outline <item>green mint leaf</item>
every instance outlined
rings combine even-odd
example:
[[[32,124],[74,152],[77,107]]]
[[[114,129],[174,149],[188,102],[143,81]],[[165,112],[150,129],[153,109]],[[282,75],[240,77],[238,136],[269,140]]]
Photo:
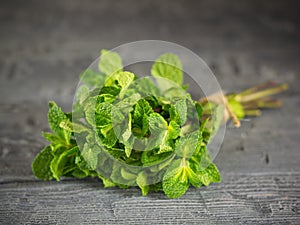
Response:
[[[95,115],[95,109],[91,108],[88,108],[85,112],[85,116],[86,122],[90,125],[94,127],[96,126]]]
[[[60,127],[67,131],[76,133],[89,132],[89,129],[83,125],[78,123],[72,122],[68,120],[67,121],[63,121],[60,123]]]
[[[112,86],[105,86],[101,89],[100,94],[100,95],[107,94],[114,96],[117,96],[120,92],[121,88],[120,87]]]
[[[131,133],[132,127],[132,117],[130,112],[128,115],[128,123],[124,125],[125,124],[122,124],[120,125],[125,127],[125,128],[123,132],[122,133],[122,137],[121,135],[122,139],[121,139],[123,143],[123,145],[124,143],[126,148],[126,143],[130,138],[132,135],[132,131]]]
[[[90,174],[88,174],[81,170],[77,168],[75,168],[70,174],[66,174],[65,176],[69,176],[80,179],[85,178],[89,175]]]
[[[199,131],[195,131],[195,132],[188,134],[185,136],[180,138],[176,147],[175,152],[179,157],[186,158],[191,158],[194,153],[195,152],[198,145],[199,139]]]
[[[121,168],[120,172],[122,177],[127,180],[132,180],[136,179],[136,175],[130,171],[126,170],[125,168]]]
[[[170,80],[176,83],[180,86],[182,86],[183,82],[183,78],[182,65],[180,60],[178,56],[174,54],[170,53],[167,53],[162,55],[157,59],[153,65],[151,70],[151,74],[155,77],[162,77]]]
[[[162,184],[162,182],[160,182],[158,183],[149,185],[149,190],[156,192],[163,191]]]
[[[198,171],[197,174],[202,183],[206,186],[207,186],[212,182],[219,182],[221,181],[221,177],[219,172],[216,166],[212,163],[209,166],[203,170]]]
[[[125,156],[125,152],[123,148],[119,148],[113,147],[111,148],[106,148],[106,151],[113,157],[119,160],[124,159],[126,155]],[[107,165],[105,164],[106,162],[100,165],[102,166],[106,167]],[[100,164],[98,162],[99,166]],[[107,157],[106,155],[105,157]]]
[[[159,134],[168,130],[168,124],[166,120],[158,113],[153,112],[149,117],[149,125],[151,133],[152,134]]]
[[[158,147],[160,150],[159,154],[160,153],[170,151],[172,150],[171,145],[170,147],[168,142],[167,144],[168,138],[168,124],[165,120],[160,114],[156,113],[152,113],[148,118],[149,122],[149,127],[151,135],[148,143],[147,148],[148,150],[153,149]]]
[[[196,150],[193,155],[189,160],[190,164],[190,167],[198,174],[199,170],[200,171],[202,172],[212,164],[213,164],[208,151],[205,144],[202,142],[200,145],[199,142]]]
[[[106,126],[111,125],[111,123],[117,124],[123,121],[124,120],[124,116],[123,115],[117,107],[109,103],[105,102],[97,104],[96,104],[94,114],[96,111],[95,117],[96,127],[103,128],[108,127]]]
[[[147,175],[145,171],[143,171],[139,173],[136,179],[136,182],[140,189],[141,189],[143,197],[144,196],[146,196],[148,194],[149,190],[149,185],[147,183]]]
[[[86,69],[88,70],[83,71],[80,76],[80,81],[84,83],[89,86],[101,87],[103,86],[106,79],[106,78],[105,74],[101,73],[102,72],[97,72],[90,69]]]
[[[109,94],[102,94],[98,96],[98,101],[101,102],[113,103],[116,99],[116,96]]]
[[[168,198],[177,198],[183,195],[187,191],[189,186],[189,182],[187,174],[185,170],[185,165],[183,165],[183,160],[179,159],[178,159],[174,161],[173,161],[167,170],[164,176],[163,181],[163,185],[162,185],[164,193],[166,194]]]
[[[153,150],[151,151],[144,151],[142,154],[141,158],[141,162],[142,162],[144,166],[150,166],[159,164],[170,156],[171,152],[166,152],[161,154],[157,154],[157,151]]]
[[[129,87],[135,90],[139,93],[143,95],[144,96],[159,96],[161,95],[160,90],[149,77],[142,77],[138,79]]]
[[[198,115],[198,119],[199,117],[200,119],[203,113],[203,109],[201,105],[197,102],[195,102],[195,107],[197,111]]]
[[[68,169],[73,168],[74,168],[75,164],[75,154],[77,154],[79,150],[77,145],[71,149],[67,150],[66,150],[60,154],[56,155],[52,161],[51,160],[50,168],[52,172],[54,178],[58,181],[59,181],[61,176],[65,174]],[[74,155],[74,159],[70,157]],[[68,165],[69,167],[69,168],[67,167]]]
[[[149,103],[144,99],[140,99],[135,106],[133,114],[133,119],[134,123],[136,126],[134,127],[136,131],[139,127],[139,132],[135,132],[137,135],[138,136],[143,137],[148,132],[149,128],[148,116],[153,112],[153,111]]]
[[[124,144],[125,152],[126,156],[129,158],[131,154],[133,147],[134,142],[134,138],[132,132],[132,118],[131,113],[128,113],[128,120],[125,120],[117,126],[114,126],[115,135],[118,137],[120,143]]]
[[[186,96],[187,94],[185,90],[177,84],[176,83],[165,78],[160,77],[156,77],[156,80],[162,94],[167,100],[169,100],[175,97],[180,97],[182,98]]]
[[[117,143],[118,139],[115,133],[115,131],[114,129],[111,125],[103,129],[98,130],[98,132],[95,137],[97,142],[100,146],[104,146],[108,148],[111,148]]]
[[[105,188],[113,187],[117,186],[114,182],[107,178],[99,174],[98,175],[98,176],[102,181]]]
[[[116,137],[117,132],[116,125],[120,123],[124,120],[124,116],[123,115],[119,110],[118,108],[111,104],[104,102],[103,103],[97,104],[95,109],[96,113],[94,115],[96,128],[97,130],[96,140],[99,140],[99,144],[104,146],[110,148],[114,146],[118,140],[117,135]]]
[[[136,178],[137,176],[131,172],[126,170],[119,165],[120,164],[115,164],[113,167],[112,173],[110,179],[115,183],[120,183],[127,186],[132,186],[136,185]]]
[[[194,172],[194,170],[190,167],[188,168],[186,169],[186,173],[187,173],[190,184],[191,184],[195,187],[197,187],[197,188],[202,186],[202,181],[196,172]],[[189,165],[190,166],[190,163],[188,163]]]
[[[83,109],[85,116],[86,122],[93,127],[97,126],[96,125],[95,120],[96,107],[99,106],[97,105],[104,102],[102,98],[98,95],[96,96],[90,97],[85,101],[83,105]],[[106,104],[112,104],[108,102],[107,102]]]
[[[168,126],[168,138],[173,139],[177,139],[175,138],[179,137],[181,130],[180,125],[179,125],[174,121],[170,121],[169,125]]]
[[[212,105],[212,115],[211,119],[207,122],[206,126],[208,129],[210,133],[210,137],[213,137],[217,132],[222,124],[222,123],[224,120],[224,106],[220,104],[216,104]]]
[[[90,90],[89,89],[86,85],[83,85],[79,87],[76,94],[76,98],[80,106],[81,105],[82,105],[85,100],[89,97]]]
[[[32,170],[36,178],[44,180],[49,180],[53,179],[53,176],[51,171],[50,168],[51,161],[52,161],[54,157],[50,146],[47,146],[36,156],[32,164]]]
[[[70,142],[71,132],[61,128],[59,124],[63,121],[67,121],[69,120],[65,113],[61,110],[61,108],[56,105],[56,103],[51,101],[50,103],[49,101],[49,106],[48,119],[50,127],[52,131],[63,139],[68,145]]]
[[[122,60],[118,54],[117,53],[105,50],[102,50],[101,53],[101,57],[98,66],[100,71],[109,76],[119,71],[122,71],[123,66],[122,64]]]
[[[172,122],[168,125],[167,121],[159,114],[157,113],[153,113],[148,117],[149,123],[149,127],[151,135],[150,138],[148,145],[148,149],[152,149],[158,147],[159,149],[158,154],[165,153],[163,152],[173,151],[173,139],[177,138],[180,134],[180,127],[176,122]]]
[[[54,144],[59,145],[63,145],[65,144],[65,140],[61,139],[61,137],[57,135],[52,133],[42,132],[42,136],[43,135],[45,139]]]
[[[132,151],[132,147],[128,146],[125,146],[125,153],[128,158],[130,157]]]
[[[115,73],[108,78],[105,83],[106,86],[112,86],[116,84],[121,87],[121,90],[119,95],[121,99],[122,98],[123,98],[125,93],[132,82],[134,80],[135,76],[133,73],[125,71],[123,71]]]
[[[187,107],[186,98],[181,98],[176,100],[172,103],[172,104],[169,111],[170,115],[170,119],[175,121],[177,123],[181,125],[184,125],[187,119]]]
[[[159,149],[158,154],[164,153],[167,152],[173,151],[173,144],[171,140],[169,139],[168,132],[166,132],[163,136],[161,144],[159,145]]]
[[[76,167],[72,170],[71,171],[68,175],[72,177],[80,178],[84,178],[89,176],[92,177],[96,177],[97,175],[97,173],[93,170],[91,168],[86,162],[83,158],[82,155],[78,154],[79,155],[75,156],[75,161]]]
[[[129,113],[133,111],[133,106],[141,99],[141,95],[139,93],[135,93],[130,96],[123,99],[116,103],[115,105],[118,109],[124,113]]]
[[[79,155],[75,157],[75,163],[78,168],[74,171],[73,170],[72,174],[74,177],[83,178],[88,176],[92,176],[92,174],[93,172],[91,167],[87,163],[82,156],[83,155]],[[81,171],[78,171],[79,170]]]
[[[87,143],[85,143],[83,148],[81,152],[81,154],[83,158],[89,166],[92,169],[90,170],[95,170],[97,166],[98,160],[98,156],[101,151],[101,149],[97,146],[90,147]]]

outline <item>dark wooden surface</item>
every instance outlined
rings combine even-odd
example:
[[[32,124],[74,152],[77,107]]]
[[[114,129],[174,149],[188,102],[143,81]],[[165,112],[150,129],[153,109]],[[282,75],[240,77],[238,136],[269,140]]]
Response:
[[[176,224],[300,224],[300,158],[299,154],[300,138],[300,62],[300,6],[298,1],[170,1],[90,1],[1,1],[0,6],[0,192],[0,224],[128,224],[159,224],[163,223]],[[185,196],[176,200],[169,200],[161,193],[151,193],[146,197],[141,197],[138,189],[121,190],[116,188],[105,189],[98,180],[64,180],[58,183],[37,181],[32,174],[30,166],[35,155],[46,143],[40,135],[40,130],[48,130],[46,114],[48,100],[55,100],[66,110],[70,110],[79,74],[98,56],[100,49],[115,47],[126,42],[144,39],[159,39],[175,42],[193,50],[208,63],[216,75],[222,87],[226,90],[241,90],[249,86],[266,81],[288,82],[291,89],[281,96],[284,102],[284,107],[278,110],[264,112],[261,117],[244,121],[240,129],[228,128],[222,148],[215,161],[223,176],[223,182],[198,189],[190,189]]]

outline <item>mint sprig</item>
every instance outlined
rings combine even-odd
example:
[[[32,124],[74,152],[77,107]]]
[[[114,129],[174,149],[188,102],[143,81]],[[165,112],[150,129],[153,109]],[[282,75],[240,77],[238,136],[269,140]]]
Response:
[[[194,101],[186,90],[183,81],[182,65],[178,56],[168,53],[160,56],[153,65],[151,71],[152,77],[144,77],[140,78],[131,72],[123,71],[122,60],[118,53],[102,50],[100,60],[96,71],[89,69],[83,72],[80,77],[82,84],[77,91],[76,100],[71,113],[66,113],[53,102],[49,103],[48,123],[53,133],[43,133],[43,137],[51,143],[37,155],[32,164],[33,173],[38,178],[44,180],[56,179],[58,181],[63,177],[73,177],[77,178],[94,177],[101,179],[105,187],[114,187],[127,188],[131,186],[137,186],[141,189],[142,195],[147,195],[149,191],[162,191],[170,198],[177,198],[183,195],[191,185],[197,188],[221,180],[218,169],[211,161],[207,147],[208,142],[217,131],[222,122],[222,114],[224,106],[208,99],[200,101]],[[232,100],[239,101],[238,97],[229,99],[229,106],[233,108]]]

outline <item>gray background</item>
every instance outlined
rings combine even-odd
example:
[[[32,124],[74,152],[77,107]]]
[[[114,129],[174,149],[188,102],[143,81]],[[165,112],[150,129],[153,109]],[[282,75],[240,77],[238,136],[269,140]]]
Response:
[[[56,224],[143,223],[254,224],[299,224],[300,168],[299,158],[300,134],[300,117],[299,113],[300,99],[299,87],[300,83],[300,6],[299,1],[170,1],[133,1],[129,0],[121,1],[78,1],[17,1],[13,0],[0,2],[0,193],[0,224]],[[222,183],[196,189],[191,188],[181,199],[169,200],[161,193],[150,193],[148,197],[142,197],[137,188],[122,190],[116,188],[104,189],[98,180],[65,180],[58,183],[37,181],[33,176],[31,170],[31,163],[35,155],[46,143],[40,135],[41,130],[48,130],[47,117],[47,102],[54,99],[66,110],[70,110],[79,75],[99,54],[100,49],[109,49],[130,41],[145,39],[159,39],[174,42],[191,49],[206,61],[217,77],[224,90],[237,91],[265,81],[287,82],[291,88],[279,97],[284,101],[284,108],[265,111],[261,117],[243,121],[241,129],[234,129],[229,127],[221,150],[215,161],[219,168],[223,177]]]

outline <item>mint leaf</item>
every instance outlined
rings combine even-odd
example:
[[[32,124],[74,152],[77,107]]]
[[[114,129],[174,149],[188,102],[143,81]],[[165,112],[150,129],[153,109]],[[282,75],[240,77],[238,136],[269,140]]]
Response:
[[[98,176],[102,181],[105,188],[113,187],[117,186],[116,185],[114,182],[107,178],[99,174],[98,175]]]
[[[112,122],[114,122],[114,124],[121,122],[124,118],[123,114],[120,112],[118,108],[111,104],[106,102],[104,102],[102,103],[96,104],[95,109],[95,113],[96,111],[95,117],[96,127],[103,128],[108,127],[106,126],[111,125]]]
[[[165,194],[166,194],[168,198],[177,198],[183,195],[187,190],[189,186],[189,182],[188,177],[185,171],[185,167],[182,163],[182,159],[178,159],[174,161],[173,161],[167,170],[164,176],[163,181],[163,190]]]
[[[175,138],[179,137],[181,130],[180,125],[178,124],[174,121],[170,121],[170,122],[168,126],[168,139],[177,139]]]
[[[81,154],[83,158],[89,166],[92,169],[90,170],[95,170],[97,166],[98,160],[98,156],[101,151],[101,149],[99,147],[95,146],[91,147],[86,143],[85,142],[82,152],[81,150]]]
[[[78,154],[78,146],[76,146],[71,149],[63,151],[62,153],[55,156],[51,162],[50,167],[51,170],[54,178],[59,181],[61,176],[68,172],[69,169],[74,169],[75,165],[75,157],[77,152]],[[71,157],[72,155],[73,157],[73,158]]]
[[[132,186],[136,185],[136,175],[129,171],[127,171],[123,168],[122,168],[118,163],[113,166],[113,170],[111,176],[111,180],[115,183],[121,183],[124,185]]]
[[[83,71],[80,76],[80,81],[84,83],[89,86],[102,87],[104,84],[106,78],[105,74],[101,73],[102,72],[97,72],[91,69],[86,69],[88,70]]]
[[[152,149],[157,147],[160,149],[159,153],[170,151],[172,150],[172,149],[169,142],[168,144],[168,124],[165,120],[160,114],[156,113],[152,113],[149,117],[149,127],[151,135],[150,140],[148,145],[148,149]]]
[[[118,108],[111,104],[104,102],[96,105],[96,110],[95,108],[96,114],[94,115],[95,120],[95,124],[97,131],[96,140],[99,139],[99,144],[104,146],[110,148],[114,146],[118,140],[117,133],[117,129],[116,125],[124,120],[124,116],[123,115],[119,110]]]
[[[225,112],[224,105],[220,104],[210,103],[212,104],[207,104],[205,107],[210,111],[211,117],[208,121],[207,120],[206,126],[210,133],[210,137],[212,138],[217,132],[219,129],[221,125],[224,120],[224,114]],[[206,108],[205,110],[207,110]]]
[[[120,98],[123,98],[125,93],[132,82],[134,80],[135,76],[133,73],[125,71],[123,71],[115,73],[106,80],[105,85],[108,86],[112,86],[116,84],[121,87],[120,96]]]
[[[175,152],[179,157],[186,158],[191,158],[195,151],[198,144],[199,135],[199,131],[195,131],[195,132],[188,134],[185,136],[180,138],[175,150]]]
[[[85,100],[89,97],[90,90],[89,89],[86,85],[83,85],[78,88],[76,97],[79,104],[80,105],[82,105]]]
[[[148,117],[153,111],[149,103],[144,99],[140,99],[137,103],[134,108],[133,116],[133,120],[135,125],[134,130],[135,128],[135,134],[140,137],[142,137],[146,135],[149,129],[149,126]]]
[[[76,133],[89,132],[89,129],[85,126],[81,124],[73,122],[73,124],[71,121],[67,120],[68,121],[63,121],[60,123],[60,127],[67,131]]]
[[[110,125],[104,129],[98,129],[98,131],[96,135],[96,139],[97,143],[101,146],[104,146],[108,148],[111,148],[117,143],[118,139],[115,133],[115,132],[114,128]]]
[[[151,134],[155,135],[157,134],[161,134],[162,132],[166,132],[168,129],[168,124],[167,122],[160,114],[156,113],[152,113],[149,117],[149,125],[151,133]]]
[[[167,152],[159,154],[157,154],[158,150],[158,149],[150,151],[145,151],[142,153],[141,160],[142,164],[145,166],[159,165],[162,162],[169,158],[169,156],[173,153],[171,152]]]
[[[149,185],[147,183],[147,175],[145,171],[141,172],[140,172],[137,177],[136,179],[136,183],[137,183],[142,192],[142,195],[145,196],[148,194],[149,190]]]
[[[135,90],[136,90],[136,92],[141,94],[144,96],[159,96],[161,95],[160,90],[149,77],[142,77],[138,79],[129,87],[131,88]]]
[[[187,119],[187,107],[186,98],[181,98],[176,100],[172,103],[172,104],[169,111],[170,115],[170,119],[175,121],[177,123],[181,125],[184,125]]]
[[[51,149],[50,146],[47,146],[36,156],[32,164],[32,170],[35,176],[39,179],[45,180],[49,180],[53,179],[53,176],[51,171],[50,168],[51,161],[52,161],[54,157]]]
[[[117,53],[105,50],[102,50],[101,53],[101,57],[98,66],[100,71],[109,76],[119,71],[122,71],[123,66],[122,64],[122,60],[118,54]]]
[[[122,177],[127,180],[132,180],[136,179],[136,175],[130,171],[126,170],[125,168],[121,168],[120,172]]]
[[[118,138],[118,141],[123,144],[124,144],[124,148],[126,156],[129,158],[131,154],[133,147],[134,142],[134,138],[132,132],[132,118],[131,113],[128,113],[128,120],[124,119],[121,123],[116,126],[115,124],[114,126],[114,130],[115,134]]]
[[[117,108],[124,113],[131,113],[133,110],[133,106],[138,102],[141,97],[142,96],[138,93],[135,93],[121,100],[115,104],[116,108]]]
[[[63,145],[65,144],[65,140],[61,139],[62,138],[57,135],[52,133],[42,132],[42,134],[47,141],[48,139],[48,141],[57,145]]]
[[[63,139],[68,145],[70,142],[71,132],[61,128],[60,125],[61,122],[69,120],[65,113],[63,112],[61,108],[56,105],[56,103],[51,101],[50,103],[49,101],[49,106],[48,119],[50,127],[52,131]]]
[[[72,173],[73,176],[79,178],[83,178],[89,176],[94,176],[92,175],[93,173],[92,168],[87,163],[81,155],[79,155],[75,157],[75,163],[78,168],[75,169]]]
[[[157,182],[159,183],[149,185],[149,190],[156,192],[163,191],[162,184],[161,182]]]
[[[130,146],[126,146],[125,144],[125,153],[128,158],[130,157],[132,151],[132,147]]]
[[[117,96],[120,92],[121,88],[114,86],[105,86],[101,89],[100,94],[100,95],[107,94],[114,96]]]
[[[151,135],[149,139],[148,148],[148,149],[152,149],[158,147],[159,149],[158,154],[160,154],[164,152],[173,151],[174,149],[174,139],[176,139],[180,134],[180,127],[176,122],[172,121],[171,121],[169,125],[165,120],[160,114],[156,113],[152,113],[148,118],[149,122],[149,126]]]
[[[189,166],[190,167],[186,169],[187,177],[188,175],[188,179],[190,183],[190,184],[197,188],[201,187],[202,185],[202,181],[196,172],[191,168],[191,165],[188,161]]]
[[[183,78],[182,65],[180,60],[178,56],[174,54],[170,53],[167,53],[162,55],[157,59],[153,65],[151,70],[151,74],[155,77],[162,77],[170,80],[176,83],[180,86],[182,86],[183,82]]]
[[[212,182],[219,182],[221,181],[221,177],[219,172],[216,166],[212,163],[209,166],[203,170],[198,171],[197,174],[201,182],[206,186],[207,186]]]

